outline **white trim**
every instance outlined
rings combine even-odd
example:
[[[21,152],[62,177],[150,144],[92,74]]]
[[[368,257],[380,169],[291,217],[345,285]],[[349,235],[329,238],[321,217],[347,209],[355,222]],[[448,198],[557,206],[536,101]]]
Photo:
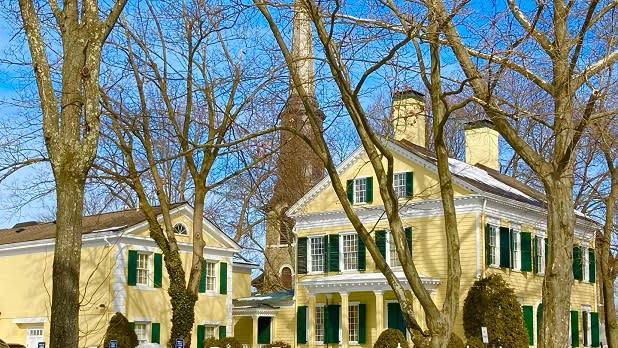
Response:
[[[358,254],[359,250],[358,245],[358,234],[355,232],[343,232],[339,233],[339,255],[340,253],[339,262],[339,269],[341,273],[351,273],[358,272]],[[345,266],[344,250],[344,239],[343,241],[344,236],[349,236],[351,235],[355,235],[356,237],[356,241],[357,255],[356,259],[357,265],[356,263],[356,268],[346,270],[344,266]]]
[[[18,324],[40,324],[44,323],[48,321],[48,318],[44,317],[19,317],[14,319],[13,318],[13,323]]]
[[[330,293],[344,291],[351,292],[380,290],[385,291],[392,290],[383,274],[379,272],[369,272],[367,273],[346,273],[325,277],[314,277],[302,279],[297,281],[297,285],[305,287],[309,294]],[[422,275],[420,275],[421,281],[430,293],[434,293],[437,287],[442,281],[438,278],[434,278]],[[408,290],[410,288],[403,272],[395,271],[395,275]]]
[[[128,266],[128,246],[123,243],[117,243],[116,248],[115,261],[113,266],[112,277],[112,294],[113,292],[112,309],[113,313],[119,312],[122,313],[126,313],[127,283],[127,275],[124,273]]]
[[[221,323],[222,325],[221,321],[215,320],[203,320],[199,322],[199,325],[210,326],[222,326]]]
[[[319,274],[326,273],[328,268],[327,262],[323,260],[323,270],[319,271],[313,271],[312,259],[313,261],[312,254],[311,239],[322,238],[322,246],[324,254],[324,258],[328,258],[326,256],[328,252],[325,241],[328,238],[326,234],[320,234],[318,235],[312,235],[307,237],[307,274]]]
[[[130,322],[143,323],[150,323],[154,322],[154,319],[151,317],[129,317],[131,318]]]

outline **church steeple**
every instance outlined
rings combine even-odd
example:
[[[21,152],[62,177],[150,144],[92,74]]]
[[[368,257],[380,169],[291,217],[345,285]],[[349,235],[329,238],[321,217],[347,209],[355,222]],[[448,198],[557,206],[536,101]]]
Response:
[[[315,96],[313,48],[313,44],[311,26],[311,22],[308,10],[303,0],[294,0],[294,8],[292,34],[292,55],[295,61],[295,66],[303,86],[309,96]],[[290,94],[296,94],[296,90],[290,78]]]

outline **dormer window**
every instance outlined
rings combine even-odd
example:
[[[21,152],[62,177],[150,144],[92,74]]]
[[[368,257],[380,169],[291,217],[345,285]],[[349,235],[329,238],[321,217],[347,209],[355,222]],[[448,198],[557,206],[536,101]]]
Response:
[[[174,225],[173,230],[174,228],[174,233],[180,235],[188,235],[188,231],[186,227],[183,223],[178,223]]]

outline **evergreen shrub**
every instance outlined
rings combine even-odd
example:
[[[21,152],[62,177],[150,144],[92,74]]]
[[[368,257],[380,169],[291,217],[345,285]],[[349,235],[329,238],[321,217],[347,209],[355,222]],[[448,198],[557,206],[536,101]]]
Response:
[[[452,333],[449,340],[447,347],[448,348],[465,348],[465,346],[462,339],[457,335],[453,333]]]
[[[390,328],[385,330],[381,333],[372,348],[396,348],[398,343],[400,344],[401,348],[409,348],[407,341],[401,331],[397,329]]]
[[[111,319],[105,335],[104,343],[104,347],[109,347],[109,342],[116,339],[118,348],[135,348],[138,344],[137,336],[134,331],[129,322],[123,314],[118,312],[119,313],[114,314]]]
[[[271,348],[275,347],[284,348],[292,348],[292,346],[288,343],[281,341],[276,341],[272,343],[267,345],[266,348]]]
[[[485,278],[476,281],[469,291],[464,303],[463,313],[464,331],[468,342],[474,342],[473,337],[482,342],[481,327],[486,326],[488,331],[489,345],[516,348],[528,348],[528,335],[524,324],[522,311],[514,292],[499,274],[492,274]]]
[[[213,337],[209,337],[204,340],[204,348],[218,347],[221,348],[242,348],[242,345],[236,338],[232,337],[226,337],[219,339]]]

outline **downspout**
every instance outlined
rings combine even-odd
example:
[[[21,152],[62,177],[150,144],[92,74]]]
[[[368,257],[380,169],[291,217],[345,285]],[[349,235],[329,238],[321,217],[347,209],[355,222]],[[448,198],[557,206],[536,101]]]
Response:
[[[487,199],[483,198],[481,213],[477,212],[476,223],[476,251],[477,249],[476,258],[476,278],[477,280],[481,278],[481,227],[482,229],[481,223],[481,219],[485,214]]]

